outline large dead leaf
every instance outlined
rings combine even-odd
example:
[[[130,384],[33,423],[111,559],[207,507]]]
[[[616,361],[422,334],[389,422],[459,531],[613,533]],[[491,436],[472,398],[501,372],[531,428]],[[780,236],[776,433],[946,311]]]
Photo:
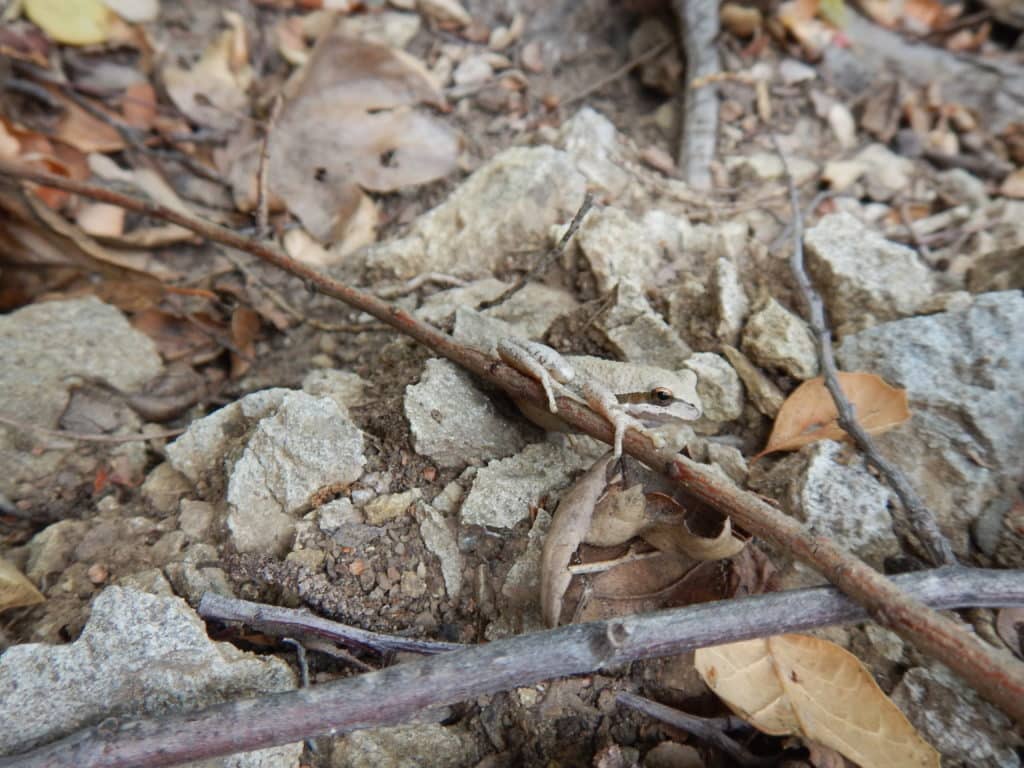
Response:
[[[838,425],[835,405],[821,376],[802,383],[785,401],[777,417],[767,445],[757,457],[779,450],[797,450],[803,446],[824,439],[840,440],[849,438]],[[839,386],[854,408],[857,420],[869,434],[881,434],[907,421],[911,416],[905,390],[892,387],[876,374],[838,372]]]
[[[0,557],[0,613],[9,609],[33,605],[44,601],[46,599],[27,578],[11,563]]]
[[[797,735],[823,744],[863,767],[907,768],[939,765],[939,754],[917,732],[855,656],[836,645],[810,636],[789,634],[699,649],[693,663],[707,684],[733,710],[759,730],[774,735]]]
[[[216,41],[207,48],[198,62],[188,69],[173,65],[164,68],[163,77],[168,94],[177,107],[195,123],[226,131],[236,128],[240,121],[240,115],[248,115],[248,99],[246,92],[253,79],[253,72],[248,63],[248,49],[244,24],[240,14],[226,10],[223,15],[230,27],[221,34]]]
[[[433,181],[453,170],[460,146],[456,136],[443,121],[416,107],[422,103],[445,108],[444,96],[428,71],[417,59],[392,47],[346,38],[336,26],[321,36],[307,62],[285,89],[285,101],[269,136],[268,185],[273,197],[301,220],[306,230],[320,241],[336,241],[349,237],[347,222],[365,208],[361,189],[384,192]],[[254,135],[237,141],[223,154],[223,163],[232,181],[237,206],[249,211],[256,205],[256,175],[262,139]]]
[[[568,566],[573,556],[590,527],[593,512],[607,484],[607,472],[613,456],[609,453],[593,465],[562,498],[557,508],[545,540],[541,560],[541,599],[542,615],[548,626],[557,626],[561,615],[564,595],[572,579]]]

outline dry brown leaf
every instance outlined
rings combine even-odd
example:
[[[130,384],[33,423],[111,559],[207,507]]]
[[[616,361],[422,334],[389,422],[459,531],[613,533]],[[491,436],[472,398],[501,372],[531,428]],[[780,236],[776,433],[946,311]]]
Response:
[[[232,313],[231,322],[231,335],[234,346],[230,356],[230,379],[238,379],[249,370],[256,356],[256,347],[255,342],[259,335],[261,328],[260,316],[254,311],[246,307],[239,307]]]
[[[123,233],[125,217],[125,209],[105,203],[89,203],[82,206],[77,212],[75,218],[80,228],[88,235],[95,236],[117,237]]]
[[[789,634],[699,649],[693,663],[707,684],[734,711],[760,730],[773,735],[798,735],[825,745],[865,768],[884,766],[891,768],[939,767],[939,754],[917,732],[903,714],[880,689],[869,672],[856,657],[835,644],[809,636]]]
[[[796,450],[805,445],[824,439],[840,440],[849,438],[837,423],[837,410],[821,376],[802,383],[786,400],[777,417],[767,445],[756,458],[778,450]],[[854,408],[859,423],[870,434],[880,434],[907,421],[911,416],[905,390],[892,387],[876,374],[838,372],[838,378],[841,389]]]
[[[790,33],[798,42],[809,57],[816,58],[831,43],[837,31],[819,18],[819,0],[788,0],[779,6],[776,16]]]
[[[225,10],[224,17],[230,26],[206,49],[198,62],[189,70],[171,64],[163,69],[163,78],[168,94],[177,107],[195,123],[226,131],[236,128],[239,122],[239,114],[248,114],[248,97],[246,93],[253,79],[253,71],[248,62],[248,52],[244,22],[239,14]]]
[[[625,543],[639,534],[650,522],[646,513],[646,502],[642,485],[637,484],[627,489],[617,488],[610,489],[599,502],[593,512],[591,523],[585,534],[584,540],[587,544],[598,547],[612,547]]]
[[[596,462],[574,485],[562,498],[557,508],[545,540],[541,558],[541,598],[542,616],[549,627],[557,626],[561,615],[564,595],[572,579],[572,574],[567,570],[571,559],[589,529],[594,510],[607,485],[607,472],[613,456],[609,453]]]
[[[61,141],[84,153],[97,152],[114,152],[122,150],[125,145],[124,139],[112,125],[92,115],[74,102],[51,89],[51,95],[61,103],[63,112],[61,118],[52,134],[51,138]],[[101,106],[95,104],[97,110],[104,110]]]
[[[1024,197],[1024,168],[1019,168],[1011,173],[1005,178],[1000,187],[1000,193],[1005,196],[1019,199]]]
[[[460,148],[457,137],[441,120],[416,108],[420,103],[446,108],[443,93],[421,62],[398,49],[344,37],[334,26],[319,39],[306,65],[285,88],[286,99],[270,134],[268,180],[271,202],[286,205],[313,237],[322,242],[344,241],[343,252],[375,239],[376,211],[368,210],[362,190],[385,192],[432,181],[452,171]],[[232,183],[236,204],[243,211],[256,207],[256,174],[263,137],[252,134],[235,140],[218,158]]]
[[[745,548],[746,542],[734,537],[730,518],[716,514],[712,520],[696,515],[688,515],[681,505],[669,496],[659,493],[651,493],[646,495],[649,524],[640,534],[647,543],[664,552],[684,555],[697,561],[710,561],[732,558]]]
[[[24,0],[24,10],[29,19],[40,27],[56,42],[71,45],[91,45],[103,43],[108,39],[113,13],[99,0],[75,0],[71,3],[66,0]]]
[[[157,115],[156,93],[152,85],[145,81],[138,81],[128,86],[123,93],[121,106],[124,122],[140,130],[147,131],[152,128]]]
[[[18,568],[4,558],[0,557],[0,613],[9,609],[34,605],[42,602],[46,599],[37,589],[21,572]]]

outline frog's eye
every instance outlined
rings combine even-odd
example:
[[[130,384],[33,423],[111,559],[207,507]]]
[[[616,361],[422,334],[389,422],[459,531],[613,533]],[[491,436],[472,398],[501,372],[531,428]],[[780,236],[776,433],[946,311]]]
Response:
[[[673,394],[671,390],[665,387],[655,387],[651,392],[651,401],[658,405],[669,405],[673,400]]]

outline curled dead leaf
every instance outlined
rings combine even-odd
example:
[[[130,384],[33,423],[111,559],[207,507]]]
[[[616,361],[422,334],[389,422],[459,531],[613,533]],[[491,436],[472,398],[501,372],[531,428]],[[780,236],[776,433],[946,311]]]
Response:
[[[600,459],[586,472],[562,498],[556,510],[543,547],[541,559],[541,601],[542,615],[546,624],[552,627],[557,626],[561,615],[564,595],[572,579],[568,566],[573,556],[590,527],[593,512],[607,484],[607,473],[613,458],[610,453]]]
[[[760,731],[775,735],[798,735],[835,750],[862,767],[885,766],[892,768],[939,768],[939,754],[917,732],[856,657],[835,644],[809,636],[788,634],[698,649],[693,663],[706,683],[734,711]]]
[[[18,568],[4,558],[0,558],[0,613],[9,609],[28,606],[43,602],[45,598]]]
[[[779,450],[796,450],[811,443],[825,439],[840,440],[849,438],[837,423],[838,412],[821,376],[802,383],[785,401],[777,417],[767,445],[754,459]],[[859,423],[870,434],[881,434],[907,421],[911,416],[905,390],[890,386],[880,377],[874,374],[857,372],[853,373],[839,372],[838,378],[841,389],[854,408]]]

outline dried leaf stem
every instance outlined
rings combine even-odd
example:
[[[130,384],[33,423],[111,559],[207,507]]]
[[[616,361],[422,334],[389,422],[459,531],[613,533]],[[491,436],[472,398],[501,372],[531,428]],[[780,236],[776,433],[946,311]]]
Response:
[[[727,514],[751,533],[771,541],[817,571],[867,609],[872,617],[927,654],[948,665],[984,696],[1024,724],[1024,663],[981,642],[958,624],[904,594],[893,582],[825,537],[812,535],[802,524],[753,495],[722,479],[709,468],[676,454],[655,448],[648,436],[630,429],[623,444],[626,452],[675,480],[687,494]],[[206,239],[250,253],[306,281],[310,286],[376,318],[421,343],[513,397],[543,404],[547,401],[540,384],[494,358],[460,343],[405,311],[363,291],[350,287],[288,257],[277,248],[256,242],[223,227],[144,200],[22,166],[15,162],[0,158],[0,175],[63,189],[187,227]],[[611,444],[612,428],[604,418],[568,397],[559,397],[557,402],[561,418],[575,429]]]
[[[790,267],[808,309],[809,322],[817,343],[822,372],[826,386],[836,406],[839,426],[852,438],[867,460],[881,472],[902,502],[915,532],[934,565],[951,565],[957,562],[950,543],[941,531],[934,516],[917,493],[904,473],[880,454],[872,438],[857,420],[855,411],[839,385],[832,343],[831,332],[826,320],[823,301],[811,282],[804,265],[803,242],[804,228],[798,194],[786,160],[774,135],[770,134],[775,149],[781,161],[789,192],[792,215],[792,232],[793,250],[790,261]]]
[[[80,768],[152,768],[293,742],[319,735],[337,735],[358,729],[398,724],[423,710],[560,677],[606,671],[636,660],[676,654],[700,647],[831,624],[865,620],[866,612],[834,588],[819,587],[697,605],[650,614],[566,626],[427,657],[376,671],[298,690],[222,704],[199,711],[131,721],[112,718],[25,754],[0,758],[0,768],[55,768],[72,765]],[[900,588],[940,609],[974,604],[995,605],[1024,604],[1024,572],[953,568],[904,575],[896,578]]]

